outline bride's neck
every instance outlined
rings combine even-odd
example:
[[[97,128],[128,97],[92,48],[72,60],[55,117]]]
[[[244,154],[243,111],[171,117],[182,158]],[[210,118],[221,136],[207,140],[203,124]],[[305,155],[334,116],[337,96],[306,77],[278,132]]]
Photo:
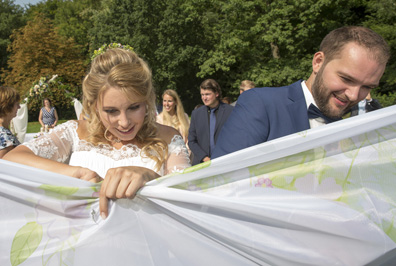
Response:
[[[109,145],[110,145],[118,150],[122,148],[125,145],[131,144],[136,146],[140,149],[142,149],[143,146],[145,146],[141,144],[135,139],[127,141],[113,142],[109,143]]]

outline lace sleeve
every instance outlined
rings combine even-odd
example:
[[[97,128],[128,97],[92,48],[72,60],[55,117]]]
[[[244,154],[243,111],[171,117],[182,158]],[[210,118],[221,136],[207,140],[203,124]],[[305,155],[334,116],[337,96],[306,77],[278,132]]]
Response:
[[[190,167],[191,165],[187,148],[184,141],[180,135],[175,135],[172,139],[171,143],[168,145],[168,149],[169,155],[167,160],[165,164],[165,175],[168,174],[175,172],[181,172],[186,168]]]
[[[76,130],[77,128],[77,121],[69,121],[54,128],[51,133],[49,133],[25,143],[23,145],[29,148],[35,154],[40,157],[64,163],[68,163],[72,150],[74,140],[78,139]]]

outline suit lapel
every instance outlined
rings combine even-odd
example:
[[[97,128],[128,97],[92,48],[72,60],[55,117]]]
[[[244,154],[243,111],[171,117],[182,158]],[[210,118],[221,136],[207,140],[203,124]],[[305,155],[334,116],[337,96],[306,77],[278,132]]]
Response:
[[[288,110],[291,118],[293,118],[292,121],[293,128],[294,128],[296,133],[310,128],[307,111],[306,103],[305,99],[301,85],[302,80],[299,81],[289,86],[289,92],[288,99],[289,97]]]

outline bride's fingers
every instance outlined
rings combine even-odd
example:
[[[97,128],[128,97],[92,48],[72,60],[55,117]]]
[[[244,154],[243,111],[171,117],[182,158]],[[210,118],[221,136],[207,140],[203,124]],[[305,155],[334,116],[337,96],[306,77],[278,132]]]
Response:
[[[125,177],[121,177],[121,179],[117,188],[116,194],[116,198],[123,198],[128,197],[126,193],[127,190],[131,182],[132,177],[128,176],[123,176]]]
[[[108,198],[100,194],[99,200],[99,204],[100,214],[102,219],[106,219],[108,215]]]
[[[104,189],[104,193],[107,198],[117,198],[116,194],[117,192],[117,190],[120,184],[121,178],[118,176],[108,176],[107,174],[105,180],[104,178],[104,183],[106,183],[106,186],[102,189]]]
[[[134,198],[138,190],[144,185],[143,183],[138,181],[135,179],[131,181],[125,192],[126,197],[131,198],[131,199]]]
[[[74,176],[82,180],[88,181],[90,182],[97,183],[103,180],[102,179],[96,172],[95,172],[89,169],[85,168],[79,168]]]
[[[145,185],[149,178],[145,178],[145,176],[141,172],[145,173],[146,169],[142,172],[140,168],[136,168],[141,171],[137,171],[134,167],[131,171],[131,169],[127,167],[121,167],[117,168],[109,169],[101,186],[99,203],[101,215],[104,220],[108,215],[108,198],[133,198],[141,187]]]
[[[102,183],[101,189],[99,195],[99,204],[100,214],[102,218],[102,219],[106,219],[108,215],[108,199],[106,196],[106,189],[107,183],[106,181]]]
[[[107,173],[103,183],[102,184],[100,192],[99,203],[100,212],[103,219],[105,219],[108,215],[108,199],[117,198],[117,192],[119,188],[122,190],[122,186],[125,186],[124,192],[126,189],[126,184],[122,185],[121,183],[122,179],[120,173],[114,169],[109,169]]]
[[[104,180],[99,176],[96,174],[94,176],[89,178],[87,181],[94,183],[98,183]]]

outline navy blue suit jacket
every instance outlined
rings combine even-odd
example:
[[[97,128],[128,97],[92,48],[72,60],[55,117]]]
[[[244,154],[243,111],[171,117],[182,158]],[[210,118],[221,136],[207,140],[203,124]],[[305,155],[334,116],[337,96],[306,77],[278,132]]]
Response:
[[[193,159],[192,166],[202,162],[200,161],[207,156],[211,158],[210,150],[209,121],[208,110],[207,106],[202,106],[192,112],[189,131],[188,139],[188,143],[189,147],[193,154]],[[216,115],[215,136],[215,143],[217,143],[220,131],[232,111],[233,107],[227,104],[220,102],[219,108]]]
[[[280,87],[277,88],[273,87],[257,88],[251,89],[241,94],[234,109],[229,118],[223,127],[214,151],[212,155],[212,159],[258,144],[274,139],[305,130],[310,128],[305,98],[302,89],[301,80],[288,86]]]

